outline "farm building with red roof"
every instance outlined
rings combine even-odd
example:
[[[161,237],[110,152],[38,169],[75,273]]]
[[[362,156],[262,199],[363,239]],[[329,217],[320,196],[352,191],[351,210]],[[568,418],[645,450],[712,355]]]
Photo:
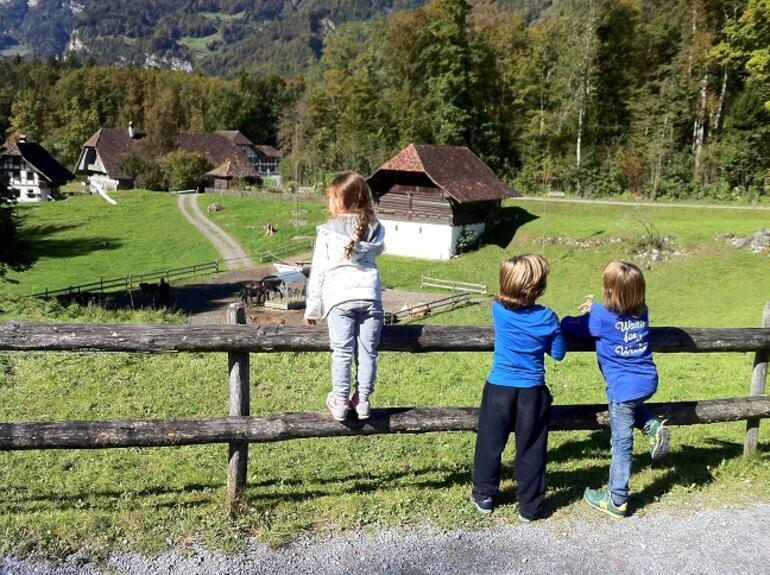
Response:
[[[255,145],[238,131],[218,131],[213,133],[180,132],[177,137],[176,148],[190,152],[200,153],[205,156],[213,168],[206,174],[215,188],[229,188],[234,180],[239,180],[249,184],[262,182],[258,168],[260,157],[255,151],[252,155],[246,152],[262,147]],[[147,136],[144,132],[137,130],[130,124],[128,129],[118,128],[100,128],[84,144],[77,164],[76,173],[87,177],[92,191],[102,190],[107,191],[134,188],[135,182],[121,167],[122,160],[133,151],[140,152],[139,143]]]
[[[502,200],[517,195],[495,175],[493,171],[466,146],[419,145],[411,144],[383,165],[367,179],[375,199],[377,216],[386,229],[386,253],[430,259],[447,259],[458,253],[458,240],[463,233],[478,237],[497,222]]]

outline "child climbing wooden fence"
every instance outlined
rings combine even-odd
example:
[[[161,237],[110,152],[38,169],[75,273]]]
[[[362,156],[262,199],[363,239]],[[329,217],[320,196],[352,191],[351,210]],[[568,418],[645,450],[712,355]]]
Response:
[[[477,408],[399,407],[373,410],[370,419],[363,422],[351,419],[340,425],[323,412],[291,413],[250,417],[249,353],[324,352],[329,350],[328,334],[311,328],[246,326],[243,304],[231,304],[229,326],[160,324],[77,324],[22,322],[0,322],[0,351],[177,353],[181,352],[228,352],[230,403],[229,416],[172,419],[29,422],[0,422],[0,450],[55,449],[92,449],[126,447],[154,447],[214,443],[230,443],[228,499],[233,508],[240,505],[245,486],[249,443],[274,442],[301,438],[398,433],[421,433],[476,430]],[[749,397],[648,404],[650,411],[674,426],[748,420],[744,454],[756,451],[759,420],[770,417],[770,397],[764,394],[770,348],[770,303],[766,304],[763,328],[651,328],[651,343],[656,353],[694,353],[751,352],[756,353]],[[380,350],[418,353],[433,352],[487,352],[493,349],[494,334],[491,327],[410,325],[384,327]],[[550,424],[553,430],[599,429],[608,426],[607,405],[554,405]],[[568,339],[568,350],[576,352],[593,351],[592,341]]]

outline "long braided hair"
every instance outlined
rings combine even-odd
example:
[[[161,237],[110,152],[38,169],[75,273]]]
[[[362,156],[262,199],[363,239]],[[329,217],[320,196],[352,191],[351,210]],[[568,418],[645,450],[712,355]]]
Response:
[[[351,260],[355,248],[356,242],[365,238],[370,222],[375,219],[372,195],[369,187],[364,178],[356,172],[348,171],[337,175],[329,186],[329,208],[331,216],[335,217],[344,213],[357,215],[357,225],[348,243],[345,247],[345,257]]]

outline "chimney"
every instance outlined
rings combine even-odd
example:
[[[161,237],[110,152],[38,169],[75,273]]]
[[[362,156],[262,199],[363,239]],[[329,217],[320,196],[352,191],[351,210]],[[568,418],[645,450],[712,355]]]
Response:
[[[134,134],[133,123],[132,121],[129,121],[128,126],[128,133],[130,138],[132,139],[134,138]]]

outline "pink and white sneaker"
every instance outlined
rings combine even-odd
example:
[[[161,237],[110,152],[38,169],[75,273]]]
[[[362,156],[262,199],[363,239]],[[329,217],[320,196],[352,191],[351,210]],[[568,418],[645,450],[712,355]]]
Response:
[[[344,402],[337,399],[334,392],[330,392],[327,396],[326,404],[333,417],[337,421],[342,422],[346,419],[349,406],[348,402]]]
[[[350,403],[351,408],[355,410],[356,413],[359,420],[364,420],[369,418],[371,413],[371,408],[370,403],[367,398],[367,400],[360,400],[357,392],[353,397]]]

